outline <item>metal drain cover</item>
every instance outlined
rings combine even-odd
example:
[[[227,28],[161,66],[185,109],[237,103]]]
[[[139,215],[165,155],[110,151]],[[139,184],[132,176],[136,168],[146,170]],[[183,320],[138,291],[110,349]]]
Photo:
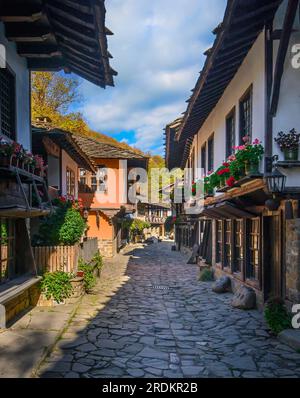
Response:
[[[169,290],[170,288],[171,287],[159,285],[151,285],[150,288],[158,290]]]

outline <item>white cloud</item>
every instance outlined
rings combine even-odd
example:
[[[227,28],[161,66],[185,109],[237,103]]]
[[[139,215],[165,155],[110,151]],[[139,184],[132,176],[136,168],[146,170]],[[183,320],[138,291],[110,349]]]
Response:
[[[106,25],[114,32],[115,36],[109,37],[109,50],[115,58],[111,62],[112,67],[117,70],[119,74],[115,79],[116,88],[108,88],[104,91],[87,82],[83,83],[82,88],[86,101],[83,111],[92,128],[99,131],[107,132],[112,135],[125,130],[136,131],[134,137],[128,136],[128,141],[144,150],[162,151],[162,135],[165,125],[181,114],[186,108],[185,100],[189,97],[205,58],[202,54],[211,44],[214,38],[210,32],[222,19],[225,6],[225,0],[210,0],[208,8],[207,1],[191,0],[111,0],[106,2]]]

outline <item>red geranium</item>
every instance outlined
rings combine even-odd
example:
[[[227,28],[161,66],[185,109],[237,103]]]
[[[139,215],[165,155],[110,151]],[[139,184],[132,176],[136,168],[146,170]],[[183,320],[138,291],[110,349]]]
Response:
[[[236,181],[234,177],[232,176],[228,178],[226,182],[226,183],[229,187],[233,187],[233,185],[234,185]]]
[[[225,174],[230,173],[230,169],[227,167],[225,168],[224,168],[218,171],[217,173],[220,177],[221,176]]]

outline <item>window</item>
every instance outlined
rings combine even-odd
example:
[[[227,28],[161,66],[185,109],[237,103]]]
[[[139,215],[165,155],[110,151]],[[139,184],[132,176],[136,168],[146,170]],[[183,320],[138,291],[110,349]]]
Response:
[[[252,135],[252,86],[243,97],[240,101],[240,133],[240,143],[243,144],[243,137],[247,136],[247,135],[251,137]]]
[[[206,144],[204,144],[201,148],[201,167],[203,170],[204,174],[206,174]]]
[[[214,135],[213,135],[209,138],[208,143],[208,171],[213,171],[214,167]]]
[[[224,225],[224,267],[228,268],[231,267],[231,239],[232,233],[231,224],[231,220],[225,220]]]
[[[248,264],[247,268],[246,273],[247,278],[256,280],[257,282],[259,279],[260,255],[260,218],[256,218],[249,221],[249,251],[248,256],[249,254]]]
[[[217,220],[216,227],[216,232],[217,236],[216,243],[216,261],[217,263],[221,263],[222,261],[222,247],[223,241],[222,237],[223,231],[222,224],[223,224],[222,220]]]
[[[94,174],[91,178],[91,190],[92,192],[96,192],[97,190],[97,178]]]
[[[1,133],[14,140],[16,139],[15,132],[15,78],[13,74],[6,68],[0,68],[0,129]]]
[[[195,148],[192,149],[191,157],[191,161],[190,165],[191,171],[191,180],[194,181],[195,179]]]
[[[74,171],[68,168],[67,167],[66,174],[66,189],[67,195],[74,196],[75,196],[75,175]]]
[[[0,284],[5,282],[15,276],[15,225],[13,221],[8,219],[0,218],[0,233],[1,231],[0,240]]]
[[[235,220],[234,223],[234,255],[233,268],[233,272],[238,273],[242,272],[244,256],[244,252],[243,245],[244,247],[243,239],[244,241],[243,224],[243,220],[241,219],[239,220]]]
[[[107,167],[106,169],[105,165],[100,165],[99,167],[98,165],[98,170],[97,175],[99,182],[99,191],[102,192],[107,192]]]
[[[233,147],[235,146],[235,109],[227,116],[226,121],[226,158],[228,158],[234,151]]]

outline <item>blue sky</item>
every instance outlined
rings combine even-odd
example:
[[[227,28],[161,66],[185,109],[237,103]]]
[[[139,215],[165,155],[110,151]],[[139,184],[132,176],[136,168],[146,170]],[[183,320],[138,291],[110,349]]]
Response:
[[[186,100],[190,95],[205,60],[203,52],[213,44],[214,36],[211,32],[222,19],[226,4],[226,0],[107,0],[106,26],[114,32],[114,36],[108,36],[109,51],[114,57],[111,61],[111,66],[118,71],[114,88],[101,89],[86,81],[82,81],[81,90],[85,99],[80,108],[92,129],[108,134],[119,140],[135,146],[145,151],[150,151],[154,154],[163,154],[163,127],[177,117],[186,109]]]

